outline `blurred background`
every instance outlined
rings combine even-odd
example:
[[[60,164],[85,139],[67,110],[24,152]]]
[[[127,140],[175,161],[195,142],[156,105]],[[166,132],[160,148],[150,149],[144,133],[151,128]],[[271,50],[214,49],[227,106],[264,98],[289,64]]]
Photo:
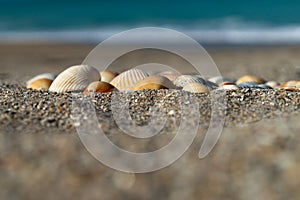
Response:
[[[124,1],[120,0],[100,1],[93,0],[89,1],[71,0],[52,1],[40,0],[0,0],[0,42],[28,42],[45,41],[87,43],[95,43],[100,41],[115,33],[129,29],[144,26],[157,26],[175,29],[191,36],[204,44],[294,44],[300,42],[300,5],[297,0],[289,0],[285,1],[277,0],[267,0],[263,1],[259,0],[248,1],[232,0],[227,1],[223,0],[210,1],[210,0],[199,1],[187,0],[183,1],[179,0],[167,1],[168,0],[154,1],[146,1],[136,0]]]

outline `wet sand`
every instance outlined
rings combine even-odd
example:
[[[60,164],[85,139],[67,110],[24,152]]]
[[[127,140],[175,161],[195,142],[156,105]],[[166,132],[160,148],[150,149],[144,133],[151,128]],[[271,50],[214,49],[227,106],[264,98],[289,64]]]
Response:
[[[271,90],[267,91],[251,90],[242,90],[234,94],[228,94],[229,100],[226,125],[216,146],[206,158],[201,160],[197,157],[200,146],[206,132],[209,110],[209,106],[200,107],[203,125],[198,130],[197,137],[189,150],[174,164],[159,171],[145,174],[126,174],[110,169],[91,156],[81,143],[70,118],[70,95],[58,95],[28,90],[20,86],[30,77],[36,74],[47,72],[57,73],[69,66],[80,63],[94,46],[85,45],[0,45],[0,65],[2,82],[16,83],[18,85],[2,85],[0,93],[1,109],[0,185],[0,199],[44,199],[65,198],[88,199],[229,199],[296,199],[299,195],[300,177],[299,170],[300,166],[299,147],[300,135],[299,93]],[[276,80],[281,82],[287,80],[300,79],[299,71],[300,61],[300,47],[211,47],[207,49],[224,76],[234,79],[246,74],[258,75],[268,80]],[[126,149],[133,150],[141,150],[136,140],[121,137],[107,112],[103,112],[107,105],[107,96],[96,97],[101,114],[97,117],[107,123],[104,127],[110,135],[110,139]],[[173,113],[168,118],[170,122],[164,133],[157,142],[149,141],[142,146],[149,150],[162,145],[173,138],[174,128],[177,124],[176,117]],[[136,98],[149,107],[147,94],[136,93]],[[133,110],[133,117],[138,121],[144,113],[139,110]],[[207,105],[209,102],[207,96],[199,95],[199,102]],[[158,99],[166,94],[162,91],[155,94]],[[171,110],[165,109],[167,115]],[[139,109],[144,108],[136,104]],[[135,116],[134,113],[143,113]]]

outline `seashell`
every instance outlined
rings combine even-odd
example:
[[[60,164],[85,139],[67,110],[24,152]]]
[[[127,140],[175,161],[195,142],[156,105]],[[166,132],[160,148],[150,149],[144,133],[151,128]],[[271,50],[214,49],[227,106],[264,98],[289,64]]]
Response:
[[[85,94],[88,94],[93,92],[106,93],[111,92],[115,90],[117,90],[114,86],[106,82],[99,81],[95,81],[95,82],[90,83],[84,91]]]
[[[162,76],[154,75],[155,76],[150,76],[135,83],[130,89],[131,90],[135,90],[152,89],[156,90],[161,89],[174,89],[177,87],[167,78]]]
[[[234,84],[224,84],[226,85],[222,85],[217,89],[230,90],[235,90],[240,89]]]
[[[264,84],[259,84],[256,82],[243,82],[239,84],[236,86],[242,89],[248,88],[259,89],[272,89],[272,88]]]
[[[124,72],[120,74],[111,81],[110,84],[117,88],[120,91],[124,91],[129,89],[137,82],[149,76],[147,73],[139,69],[131,69],[129,70]]]
[[[118,74],[117,72],[109,71],[110,70],[106,70],[101,72],[100,71],[101,81],[104,82],[110,83]]]
[[[264,84],[272,88],[277,88],[281,85],[277,82],[275,81],[269,81]]]
[[[265,82],[262,78],[256,76],[247,75],[240,77],[236,82],[236,84],[238,84],[246,82],[255,82],[261,84]]]
[[[59,74],[55,80],[54,80],[49,89],[51,91],[60,93],[73,91],[77,92],[81,92],[92,82],[97,81],[100,79],[100,75],[97,69],[93,67],[86,65],[77,65],[68,68]]]
[[[198,76],[192,75],[181,75],[175,79],[173,83],[178,87],[184,87],[186,84],[191,83],[200,83],[204,85],[206,85],[206,81],[202,78]]]
[[[290,81],[288,81],[281,84],[280,87],[293,87],[300,88],[300,81],[294,80]]]
[[[220,86],[229,85],[237,85],[233,82],[228,82],[226,81],[219,84],[219,88]]]
[[[207,86],[201,83],[197,82],[194,82],[186,84],[183,88],[184,91],[186,91],[194,93],[209,93],[209,90]]]
[[[211,90],[219,88],[218,87],[218,85],[210,81],[206,81],[206,86]]]
[[[281,88],[287,91],[291,91],[298,92],[300,91],[300,88],[294,87],[283,87]]]
[[[180,74],[172,71],[164,71],[157,74],[157,75],[166,77],[167,78],[171,81],[173,82],[179,75],[180,77]]]
[[[224,82],[236,82],[234,80],[230,79],[220,76],[215,76],[217,77],[212,77],[207,80],[214,83],[218,85],[219,85]]]
[[[40,89],[47,90],[48,90],[50,86],[54,79],[55,79],[56,75],[51,73],[44,73],[46,74],[41,74],[34,77],[26,82],[26,87],[31,89],[38,90],[42,90]]]

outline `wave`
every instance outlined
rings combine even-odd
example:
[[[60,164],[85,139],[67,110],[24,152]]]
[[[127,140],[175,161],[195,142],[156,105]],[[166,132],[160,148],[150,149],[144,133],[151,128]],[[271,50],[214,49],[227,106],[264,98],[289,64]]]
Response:
[[[213,28],[209,27],[193,27],[191,28],[171,26],[162,26],[165,28],[171,28],[186,34],[202,44],[211,45],[216,45],[220,44],[225,45],[275,45],[277,44],[281,45],[295,45],[300,44],[300,25],[292,25],[288,26],[269,27],[257,26],[258,27],[251,26],[239,26],[241,27],[234,26]],[[41,43],[54,42],[77,43],[98,43],[117,33],[128,30],[126,27],[112,28],[106,28],[77,30],[49,31],[0,31],[0,43]]]

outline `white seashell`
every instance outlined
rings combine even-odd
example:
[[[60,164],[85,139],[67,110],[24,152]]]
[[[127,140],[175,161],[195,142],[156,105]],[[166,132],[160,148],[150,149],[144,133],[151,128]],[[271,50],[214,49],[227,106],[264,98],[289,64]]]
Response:
[[[173,71],[164,71],[157,74],[157,75],[166,77],[167,78],[171,81],[174,82],[174,81],[177,77],[181,75],[182,74],[177,73]]]
[[[277,88],[281,85],[277,82],[275,81],[269,81],[264,84],[272,88]]]
[[[110,83],[118,74],[118,73],[112,71],[106,70],[101,72],[100,71],[101,81],[104,82]]]
[[[203,84],[197,82],[194,82],[186,84],[183,88],[184,91],[186,91],[194,93],[209,93],[209,90],[207,86]]]
[[[239,89],[236,85],[232,84],[226,84],[221,86],[217,89],[226,90],[235,90]]]
[[[50,86],[49,90],[53,92],[57,92],[60,93],[73,91],[76,92],[80,92],[84,90],[91,82],[97,81],[100,79],[100,75],[97,69],[93,67],[86,65],[78,65],[70,67],[69,68],[60,73]]]
[[[206,85],[206,81],[202,78],[194,75],[181,75],[175,79],[173,83],[178,87],[184,87],[186,84],[191,83],[200,83],[204,85]]]
[[[124,72],[120,74],[111,81],[110,84],[117,88],[120,91],[124,91],[128,90],[137,82],[149,76],[147,73],[139,69],[131,69],[129,70]]]
[[[44,89],[45,90],[49,89],[50,86],[54,79],[55,79],[56,75],[51,73],[45,73],[36,76],[32,78],[26,82],[26,87],[29,88],[33,89],[38,90]]]
[[[218,85],[219,85],[224,82],[234,82],[236,81],[220,76],[215,76],[217,77],[212,77],[207,80],[211,82],[212,82]]]
[[[161,76],[156,75],[147,77],[146,78],[135,83],[130,89],[130,90],[134,90],[134,91],[138,90],[149,89],[155,90],[162,89],[175,89],[176,87],[170,80],[165,77]]]

